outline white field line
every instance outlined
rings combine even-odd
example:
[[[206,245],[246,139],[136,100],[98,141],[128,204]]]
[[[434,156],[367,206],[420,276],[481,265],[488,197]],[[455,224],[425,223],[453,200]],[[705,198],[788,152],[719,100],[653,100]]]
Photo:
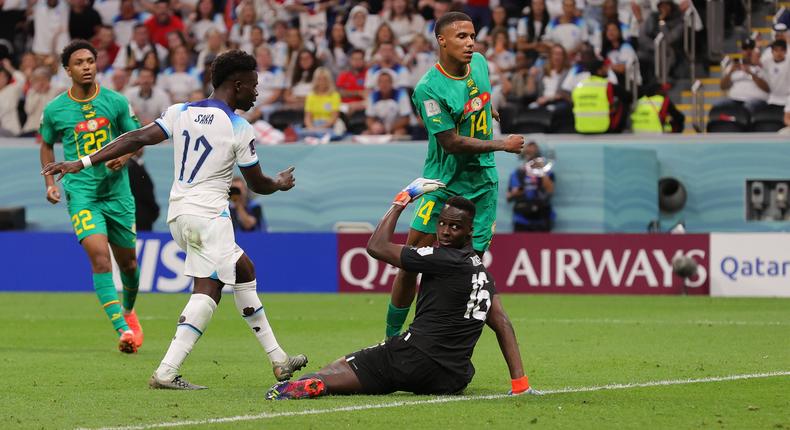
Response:
[[[444,396],[425,400],[403,401],[320,409],[309,409],[297,411],[279,412],[268,412],[251,415],[242,415],[226,417],[156,423],[133,426],[105,427],[95,430],[139,430],[226,423],[261,420],[276,418],[326,414],[402,407],[471,401],[502,399],[510,396],[503,394],[494,394],[492,395],[458,396]],[[590,392],[612,390],[705,383],[777,377],[790,376],[790,371],[776,371],[771,372],[690,379],[665,380],[636,383],[612,384],[599,386],[581,387],[570,387],[559,389],[543,390],[543,395]]]
[[[567,324],[594,324],[635,325],[639,324],[654,325],[705,325],[728,326],[786,326],[790,325],[790,321],[748,321],[726,320],[657,320],[594,318],[517,318],[511,318],[511,321],[518,322],[560,323]]]

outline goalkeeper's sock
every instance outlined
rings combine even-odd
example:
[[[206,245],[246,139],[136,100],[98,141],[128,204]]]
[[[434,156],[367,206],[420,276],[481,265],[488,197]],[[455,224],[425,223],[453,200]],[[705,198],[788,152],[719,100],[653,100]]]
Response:
[[[93,283],[94,289],[99,301],[113,326],[114,329],[119,336],[129,328],[122,315],[122,310],[114,284],[111,271],[106,273],[93,273]]]
[[[189,301],[182,312],[177,326],[175,335],[169,347],[156,372],[157,378],[164,381],[172,381],[177,375],[180,367],[196,343],[202,335],[211,319],[217,304],[210,296],[202,294],[192,294]]]
[[[401,308],[397,307],[391,303],[389,303],[386,320],[386,337],[388,338],[399,335],[408,314],[411,306]]]
[[[233,285],[235,306],[245,321],[250,327],[267,354],[271,362],[277,362],[281,363],[287,361],[288,357],[284,350],[279,346],[272,329],[267,319],[261,302],[257,294],[257,282],[254,280],[250,282]]]
[[[122,271],[120,275],[123,288],[123,306],[124,310],[129,312],[133,310],[138,292],[139,288],[139,278],[140,272],[138,267],[130,274]]]

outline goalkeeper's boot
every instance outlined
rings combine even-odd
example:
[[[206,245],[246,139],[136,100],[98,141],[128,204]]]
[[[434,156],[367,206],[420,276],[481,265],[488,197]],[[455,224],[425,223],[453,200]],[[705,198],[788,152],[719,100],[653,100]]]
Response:
[[[142,347],[144,336],[143,331],[136,314],[135,309],[130,312],[124,312],[123,314],[126,322],[130,329],[134,332],[136,348]]]
[[[326,387],[323,381],[318,378],[308,378],[295,381],[284,381],[276,384],[266,392],[266,400],[283,400],[290,399],[313,398],[320,396],[326,392]]]
[[[137,351],[137,346],[134,332],[131,330],[127,330],[120,335],[118,347],[119,351],[129,354],[136,353]]]
[[[153,389],[163,389],[186,390],[198,390],[207,389],[207,387],[193,384],[183,379],[181,375],[177,375],[170,381],[159,379],[154,372],[149,381],[149,387]]]
[[[308,361],[307,357],[302,354],[294,356],[289,356],[287,360],[283,362],[272,362],[274,376],[279,381],[285,381],[289,379],[293,376],[293,373],[301,369],[307,365]]]

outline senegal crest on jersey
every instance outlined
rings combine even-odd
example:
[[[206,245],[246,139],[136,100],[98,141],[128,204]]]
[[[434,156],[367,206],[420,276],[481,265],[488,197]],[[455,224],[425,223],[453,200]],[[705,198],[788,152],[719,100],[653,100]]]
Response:
[[[473,112],[479,111],[485,107],[485,105],[489,103],[491,98],[490,93],[486,92],[478,96],[477,96],[467,101],[464,107],[464,115]]]
[[[102,117],[98,117],[100,118],[91,119],[79,122],[74,128],[75,132],[79,133],[86,132],[93,132],[101,128],[106,127],[110,122],[108,118]]]

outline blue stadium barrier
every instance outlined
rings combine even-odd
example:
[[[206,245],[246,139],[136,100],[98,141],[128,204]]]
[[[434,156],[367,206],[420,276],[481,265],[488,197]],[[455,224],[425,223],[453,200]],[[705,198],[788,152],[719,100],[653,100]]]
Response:
[[[255,263],[259,292],[291,292],[322,293],[337,292],[337,235],[330,233],[306,233],[258,234],[237,234],[237,242]],[[0,291],[38,291],[83,292],[93,291],[89,264],[83,250],[72,233],[53,233],[9,232],[0,234],[0,271],[4,276]],[[143,233],[138,236],[138,260],[141,270],[140,289],[145,292],[187,292],[191,287],[190,279],[182,275],[184,254],[168,233]]]

